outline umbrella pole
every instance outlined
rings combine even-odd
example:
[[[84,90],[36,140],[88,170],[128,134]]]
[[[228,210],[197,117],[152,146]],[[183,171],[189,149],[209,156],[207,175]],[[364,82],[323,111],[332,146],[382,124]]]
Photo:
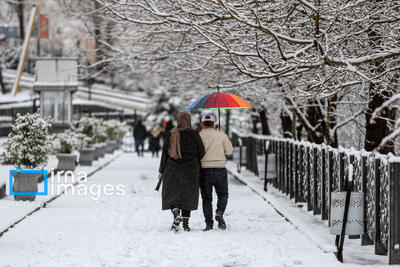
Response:
[[[221,118],[220,113],[220,108],[218,108],[218,114],[219,122],[218,127],[219,125],[219,130],[221,130],[221,127],[220,116]]]

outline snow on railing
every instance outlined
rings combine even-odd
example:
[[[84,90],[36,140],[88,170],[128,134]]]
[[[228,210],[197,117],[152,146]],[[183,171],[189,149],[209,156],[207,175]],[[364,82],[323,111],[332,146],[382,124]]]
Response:
[[[342,147],[334,148],[324,144],[316,144],[304,141],[298,141],[291,139],[251,134],[244,134],[232,129],[232,142],[236,147],[240,142],[245,148],[246,154],[241,156],[246,158],[246,168],[259,177],[267,177],[267,175],[260,172],[259,164],[269,165],[260,161],[261,155],[266,155],[265,159],[269,158],[267,154],[275,154],[276,179],[268,180],[272,185],[295,201],[307,203],[307,209],[317,215],[323,220],[330,220],[331,193],[345,190],[351,172],[354,183],[352,190],[363,193],[364,219],[364,233],[361,237],[361,244],[366,245],[375,244],[375,254],[389,254],[389,263],[400,263],[400,251],[395,249],[395,246],[400,246],[400,208],[398,208],[400,201],[400,158],[391,154],[385,155],[374,152],[368,152],[364,150],[359,151],[354,148],[346,149]],[[263,169],[267,174],[267,168]]]

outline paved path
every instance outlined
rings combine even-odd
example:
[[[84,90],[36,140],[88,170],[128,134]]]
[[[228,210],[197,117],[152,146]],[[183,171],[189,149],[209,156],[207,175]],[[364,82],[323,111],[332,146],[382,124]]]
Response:
[[[124,154],[104,169],[89,178],[88,186],[101,187],[110,184],[115,187],[121,184],[125,186],[126,194],[121,197],[115,194],[108,196],[102,195],[99,200],[93,200],[93,194],[88,196],[68,195],[61,197],[5,234],[0,240],[0,266],[160,266],[291,266],[318,267],[341,266],[335,259],[333,254],[324,253],[313,244],[299,231],[275,212],[267,203],[245,186],[230,178],[230,197],[226,217],[228,227],[226,231],[217,230],[202,232],[204,225],[202,214],[200,210],[193,213],[191,221],[192,232],[172,233],[169,229],[172,219],[170,212],[161,210],[160,192],[154,191],[159,160],[148,157],[138,158],[133,154]]]

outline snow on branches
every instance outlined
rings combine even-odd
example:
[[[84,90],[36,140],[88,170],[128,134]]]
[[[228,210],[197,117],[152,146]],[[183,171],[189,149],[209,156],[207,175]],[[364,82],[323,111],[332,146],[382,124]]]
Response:
[[[398,82],[394,75],[400,68],[400,41],[398,37],[400,25],[399,0],[378,1],[344,0],[320,1],[300,0],[257,1],[197,0],[157,0],[115,1],[95,0],[96,9],[86,12],[70,9],[72,13],[81,18],[91,18],[93,31],[97,43],[104,48],[101,59],[96,64],[110,63],[115,67],[127,67],[134,71],[148,72],[162,80],[167,90],[174,89],[186,94],[190,91],[198,94],[213,90],[218,87],[226,91],[236,93],[249,98],[256,108],[263,109],[267,106],[286,105],[280,110],[291,113],[291,120],[298,121],[315,140],[337,145],[337,131],[352,123],[370,138],[369,117],[374,110],[398,91]],[[364,123],[360,115],[366,115]]]
[[[48,131],[50,124],[40,116],[39,112],[32,114],[27,114],[23,116],[18,114],[14,125],[12,131],[9,135],[7,140],[4,144],[4,150],[1,156],[3,164],[8,164],[23,168],[32,169],[44,166],[47,164],[49,154],[51,147],[51,141],[49,140]]]

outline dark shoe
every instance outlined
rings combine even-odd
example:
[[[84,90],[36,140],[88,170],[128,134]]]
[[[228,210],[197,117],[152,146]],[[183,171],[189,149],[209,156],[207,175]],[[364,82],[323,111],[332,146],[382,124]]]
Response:
[[[215,219],[218,223],[218,228],[222,229],[220,230],[225,230],[226,228],[226,224],[225,222],[222,214],[218,214],[217,212],[217,216],[216,214]]]
[[[173,223],[171,227],[171,230],[175,231],[173,232],[178,232],[180,229],[180,223],[182,220],[180,214],[180,210],[178,209],[176,209],[172,211],[173,217],[174,218]]]
[[[182,219],[183,223],[183,230],[186,231],[191,231],[190,227],[189,226],[189,218],[184,218]]]
[[[209,224],[207,224],[205,229],[202,230],[204,231],[208,231],[213,229],[213,225]]]
[[[175,233],[179,232],[180,228],[178,224],[177,226],[174,222],[171,226],[171,229],[170,230],[175,232]]]

